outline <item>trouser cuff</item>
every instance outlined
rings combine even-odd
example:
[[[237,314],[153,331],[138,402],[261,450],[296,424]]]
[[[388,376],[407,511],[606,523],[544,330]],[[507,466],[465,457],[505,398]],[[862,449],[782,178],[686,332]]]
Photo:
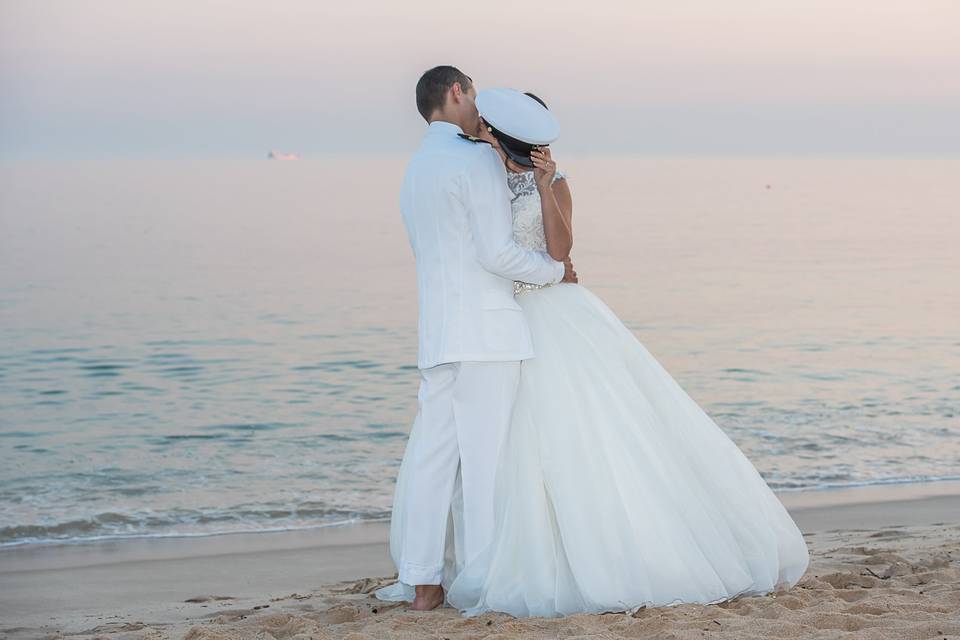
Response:
[[[403,567],[399,570],[398,580],[409,585],[438,585],[442,582],[443,567],[425,567],[418,565],[409,563],[405,563]]]

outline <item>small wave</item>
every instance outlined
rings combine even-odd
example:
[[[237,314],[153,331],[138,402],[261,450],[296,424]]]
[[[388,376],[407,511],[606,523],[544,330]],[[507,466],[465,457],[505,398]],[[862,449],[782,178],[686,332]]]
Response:
[[[240,528],[227,530],[147,532],[126,534],[119,533],[84,536],[47,538],[39,537],[0,542],[0,549],[32,545],[45,545],[81,544],[103,541],[116,540],[183,538],[197,538],[239,534],[282,533],[281,532],[321,529],[367,523],[384,522],[389,522],[389,514],[378,517],[360,517],[342,520],[293,526]]]
[[[128,514],[105,512],[86,519],[76,519],[49,525],[19,525],[0,528],[0,548],[39,544],[67,544],[120,539],[199,537],[243,533],[262,533],[314,529],[363,522],[375,522],[389,519],[389,512],[376,510],[357,512],[320,506],[305,505],[301,507],[277,508],[242,508],[204,512],[193,512],[164,515]]]
[[[820,481],[803,482],[787,481],[768,481],[768,485],[776,492],[794,492],[848,489],[873,486],[917,484],[946,481],[960,481],[960,475],[943,475],[941,476],[917,476],[882,478],[860,481],[831,482],[827,479]]]
[[[208,430],[216,430],[220,429],[238,431],[256,431],[275,430],[292,427],[303,427],[306,423],[292,423],[270,422],[263,423],[233,423],[205,425],[201,429]]]

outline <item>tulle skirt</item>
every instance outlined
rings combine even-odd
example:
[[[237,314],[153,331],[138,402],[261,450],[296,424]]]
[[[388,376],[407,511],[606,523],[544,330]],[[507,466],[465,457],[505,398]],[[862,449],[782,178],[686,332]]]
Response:
[[[800,530],[748,459],[599,298],[580,285],[560,284],[517,296],[531,328],[537,357],[524,362],[512,423],[500,454],[495,495],[496,529],[492,544],[479,556],[466,563],[457,555],[458,501],[454,499],[448,537],[448,564],[444,579],[448,602],[470,616],[492,609],[518,616],[555,616],[583,612],[632,611],[644,606],[721,602],[739,595],[758,595],[795,584],[807,569],[809,555]],[[383,599],[412,599],[412,587],[397,584],[376,594]]]

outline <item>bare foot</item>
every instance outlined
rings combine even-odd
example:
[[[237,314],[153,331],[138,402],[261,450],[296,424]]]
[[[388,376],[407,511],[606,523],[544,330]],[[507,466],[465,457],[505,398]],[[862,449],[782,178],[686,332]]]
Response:
[[[443,604],[444,600],[444,592],[442,586],[438,585],[417,585],[415,588],[415,598],[410,608],[417,611],[426,611],[431,610]]]

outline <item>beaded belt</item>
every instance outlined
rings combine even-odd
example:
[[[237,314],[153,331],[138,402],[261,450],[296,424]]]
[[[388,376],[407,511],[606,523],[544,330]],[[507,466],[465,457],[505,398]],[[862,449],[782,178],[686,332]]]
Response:
[[[542,285],[528,283],[516,281],[514,281],[514,294],[515,296],[528,291],[545,288],[546,287],[552,286],[553,283],[550,283]]]

